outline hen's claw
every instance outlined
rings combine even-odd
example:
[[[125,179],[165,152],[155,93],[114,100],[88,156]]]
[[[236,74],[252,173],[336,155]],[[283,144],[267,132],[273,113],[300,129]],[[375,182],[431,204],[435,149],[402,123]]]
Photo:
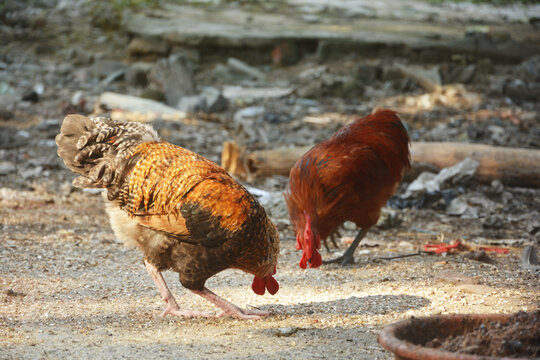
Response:
[[[161,315],[163,317],[170,315],[189,318],[194,317],[211,317],[211,315],[206,313],[196,311],[188,310],[181,309],[178,305],[174,297],[170,291],[161,273],[155,266],[144,260],[144,262],[148,272],[156,284],[161,295],[163,299],[166,304],[166,308]]]
[[[220,312],[217,316],[218,317],[232,316],[241,319],[260,319],[261,317],[265,317],[270,315],[270,313],[265,311],[257,310],[251,310],[238,308],[237,312],[226,311],[224,310]]]
[[[220,297],[206,288],[205,286],[202,290],[190,290],[197,294],[210,301],[223,310],[216,317],[232,316],[241,319],[259,319],[263,316],[268,316],[271,314],[263,310],[247,309],[242,309],[235,305]]]
[[[167,306],[167,307],[164,311],[160,316],[163,317],[169,315],[188,318],[199,317],[207,318],[212,317],[212,315],[202,312],[189,310],[185,310],[178,308],[180,307],[175,308]]]

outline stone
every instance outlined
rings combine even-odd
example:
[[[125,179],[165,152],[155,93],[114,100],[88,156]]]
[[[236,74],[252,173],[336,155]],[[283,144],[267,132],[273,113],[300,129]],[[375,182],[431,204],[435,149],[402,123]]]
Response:
[[[186,116],[184,112],[156,101],[138,97],[121,94],[110,92],[103,92],[99,98],[99,105],[109,109],[122,109],[131,112],[135,112],[143,114],[160,114],[182,118]]]
[[[170,51],[171,56],[172,55],[180,53],[184,55],[188,61],[192,63],[197,64],[201,61],[201,54],[199,49],[193,47],[189,47],[177,45],[173,45]]]
[[[204,100],[205,99],[198,95],[192,95],[190,96],[185,96],[181,98],[176,106],[177,109],[189,113],[195,113],[199,111],[205,111],[206,105]]]
[[[124,71],[127,67],[123,62],[115,60],[107,59],[101,59],[95,61],[89,70],[91,75],[101,80],[105,79],[110,75],[118,72],[119,71]]]
[[[540,83],[529,83],[524,81],[520,79],[512,79],[505,84],[503,88],[503,93],[507,96],[514,100],[521,101],[540,101]]]
[[[249,65],[241,60],[234,58],[229,58],[227,61],[227,65],[235,70],[245,74],[254,79],[264,81],[266,78],[266,74],[254,67]]]
[[[165,59],[158,61],[150,73],[149,78],[152,84],[162,91],[165,95],[167,105],[172,106],[176,106],[182,97],[188,96],[196,94],[196,87],[192,65],[183,54],[174,54]]]
[[[470,65],[463,67],[457,67],[450,73],[449,78],[449,83],[460,83],[465,84],[470,83],[474,76],[476,72],[476,65],[474,64],[470,64]]]
[[[442,91],[442,80],[439,71],[438,67],[424,68],[419,67],[415,66],[407,66],[400,64],[396,64],[396,66],[401,72],[403,76],[407,77],[416,82],[426,90],[432,92],[438,92]]]
[[[245,98],[259,99],[276,98],[284,97],[289,95],[293,92],[294,88],[268,87],[256,87],[228,86],[223,87],[223,96],[228,99]]]
[[[128,54],[133,57],[136,57],[148,55],[157,55],[162,56],[167,54],[169,50],[169,47],[167,43],[164,39],[157,37],[135,37],[130,42],[127,47]]]
[[[204,101],[205,107],[204,105],[204,110],[208,113],[212,113],[219,112],[223,111],[227,109],[229,105],[229,101],[224,97],[219,89],[212,87],[204,87],[200,95],[200,96]]]
[[[540,54],[529,58],[522,62],[518,68],[518,71],[523,78],[523,79],[527,79],[531,81],[540,81]]]
[[[377,80],[381,75],[382,71],[380,67],[376,65],[361,64],[356,67],[354,75],[355,79],[364,84],[370,84]]]
[[[136,62],[131,64],[128,68],[125,73],[125,79],[128,84],[137,87],[144,87],[148,85],[148,76],[151,70],[152,70],[153,64],[148,63],[144,62]]]
[[[7,175],[16,171],[16,167],[15,166],[12,162],[8,161],[0,160],[0,176],[2,176]]]

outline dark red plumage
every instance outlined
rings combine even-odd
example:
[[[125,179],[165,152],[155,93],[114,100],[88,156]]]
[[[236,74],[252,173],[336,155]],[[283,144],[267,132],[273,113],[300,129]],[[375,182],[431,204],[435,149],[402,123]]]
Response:
[[[375,225],[380,215],[380,210],[395,191],[405,170],[409,165],[409,139],[406,128],[393,110],[381,110],[357,120],[339,130],[329,139],[313,147],[297,161],[290,173],[290,188],[285,194],[291,220],[296,232],[297,248],[303,250],[300,268],[321,266],[322,260],[318,251],[321,239],[325,240],[341,224],[346,221],[352,221],[364,231]]]

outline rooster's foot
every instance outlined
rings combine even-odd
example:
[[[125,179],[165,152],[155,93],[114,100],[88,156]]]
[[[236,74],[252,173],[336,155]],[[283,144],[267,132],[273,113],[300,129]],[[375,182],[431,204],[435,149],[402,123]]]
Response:
[[[323,264],[328,264],[337,263],[341,265],[342,266],[350,265],[355,263],[354,258],[354,256],[346,254],[344,254],[344,255],[332,260],[323,260]]]

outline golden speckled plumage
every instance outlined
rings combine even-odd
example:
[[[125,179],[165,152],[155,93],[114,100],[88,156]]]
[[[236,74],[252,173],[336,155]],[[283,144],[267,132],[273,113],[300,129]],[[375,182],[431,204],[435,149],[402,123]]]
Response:
[[[107,188],[108,208],[113,229],[119,237],[140,247],[146,259],[160,270],[171,269],[179,273],[182,284],[191,289],[201,289],[208,278],[218,272],[230,268],[237,268],[261,277],[268,276],[275,268],[279,251],[279,238],[274,226],[268,218],[264,210],[250,194],[218,165],[193,152],[160,140],[155,131],[148,125],[112,121],[104,118],[89,119],[79,115],[70,115],[65,119],[60,133],[56,139],[59,148],[58,152],[68,167],[81,176],[74,181],[75,186]]]

